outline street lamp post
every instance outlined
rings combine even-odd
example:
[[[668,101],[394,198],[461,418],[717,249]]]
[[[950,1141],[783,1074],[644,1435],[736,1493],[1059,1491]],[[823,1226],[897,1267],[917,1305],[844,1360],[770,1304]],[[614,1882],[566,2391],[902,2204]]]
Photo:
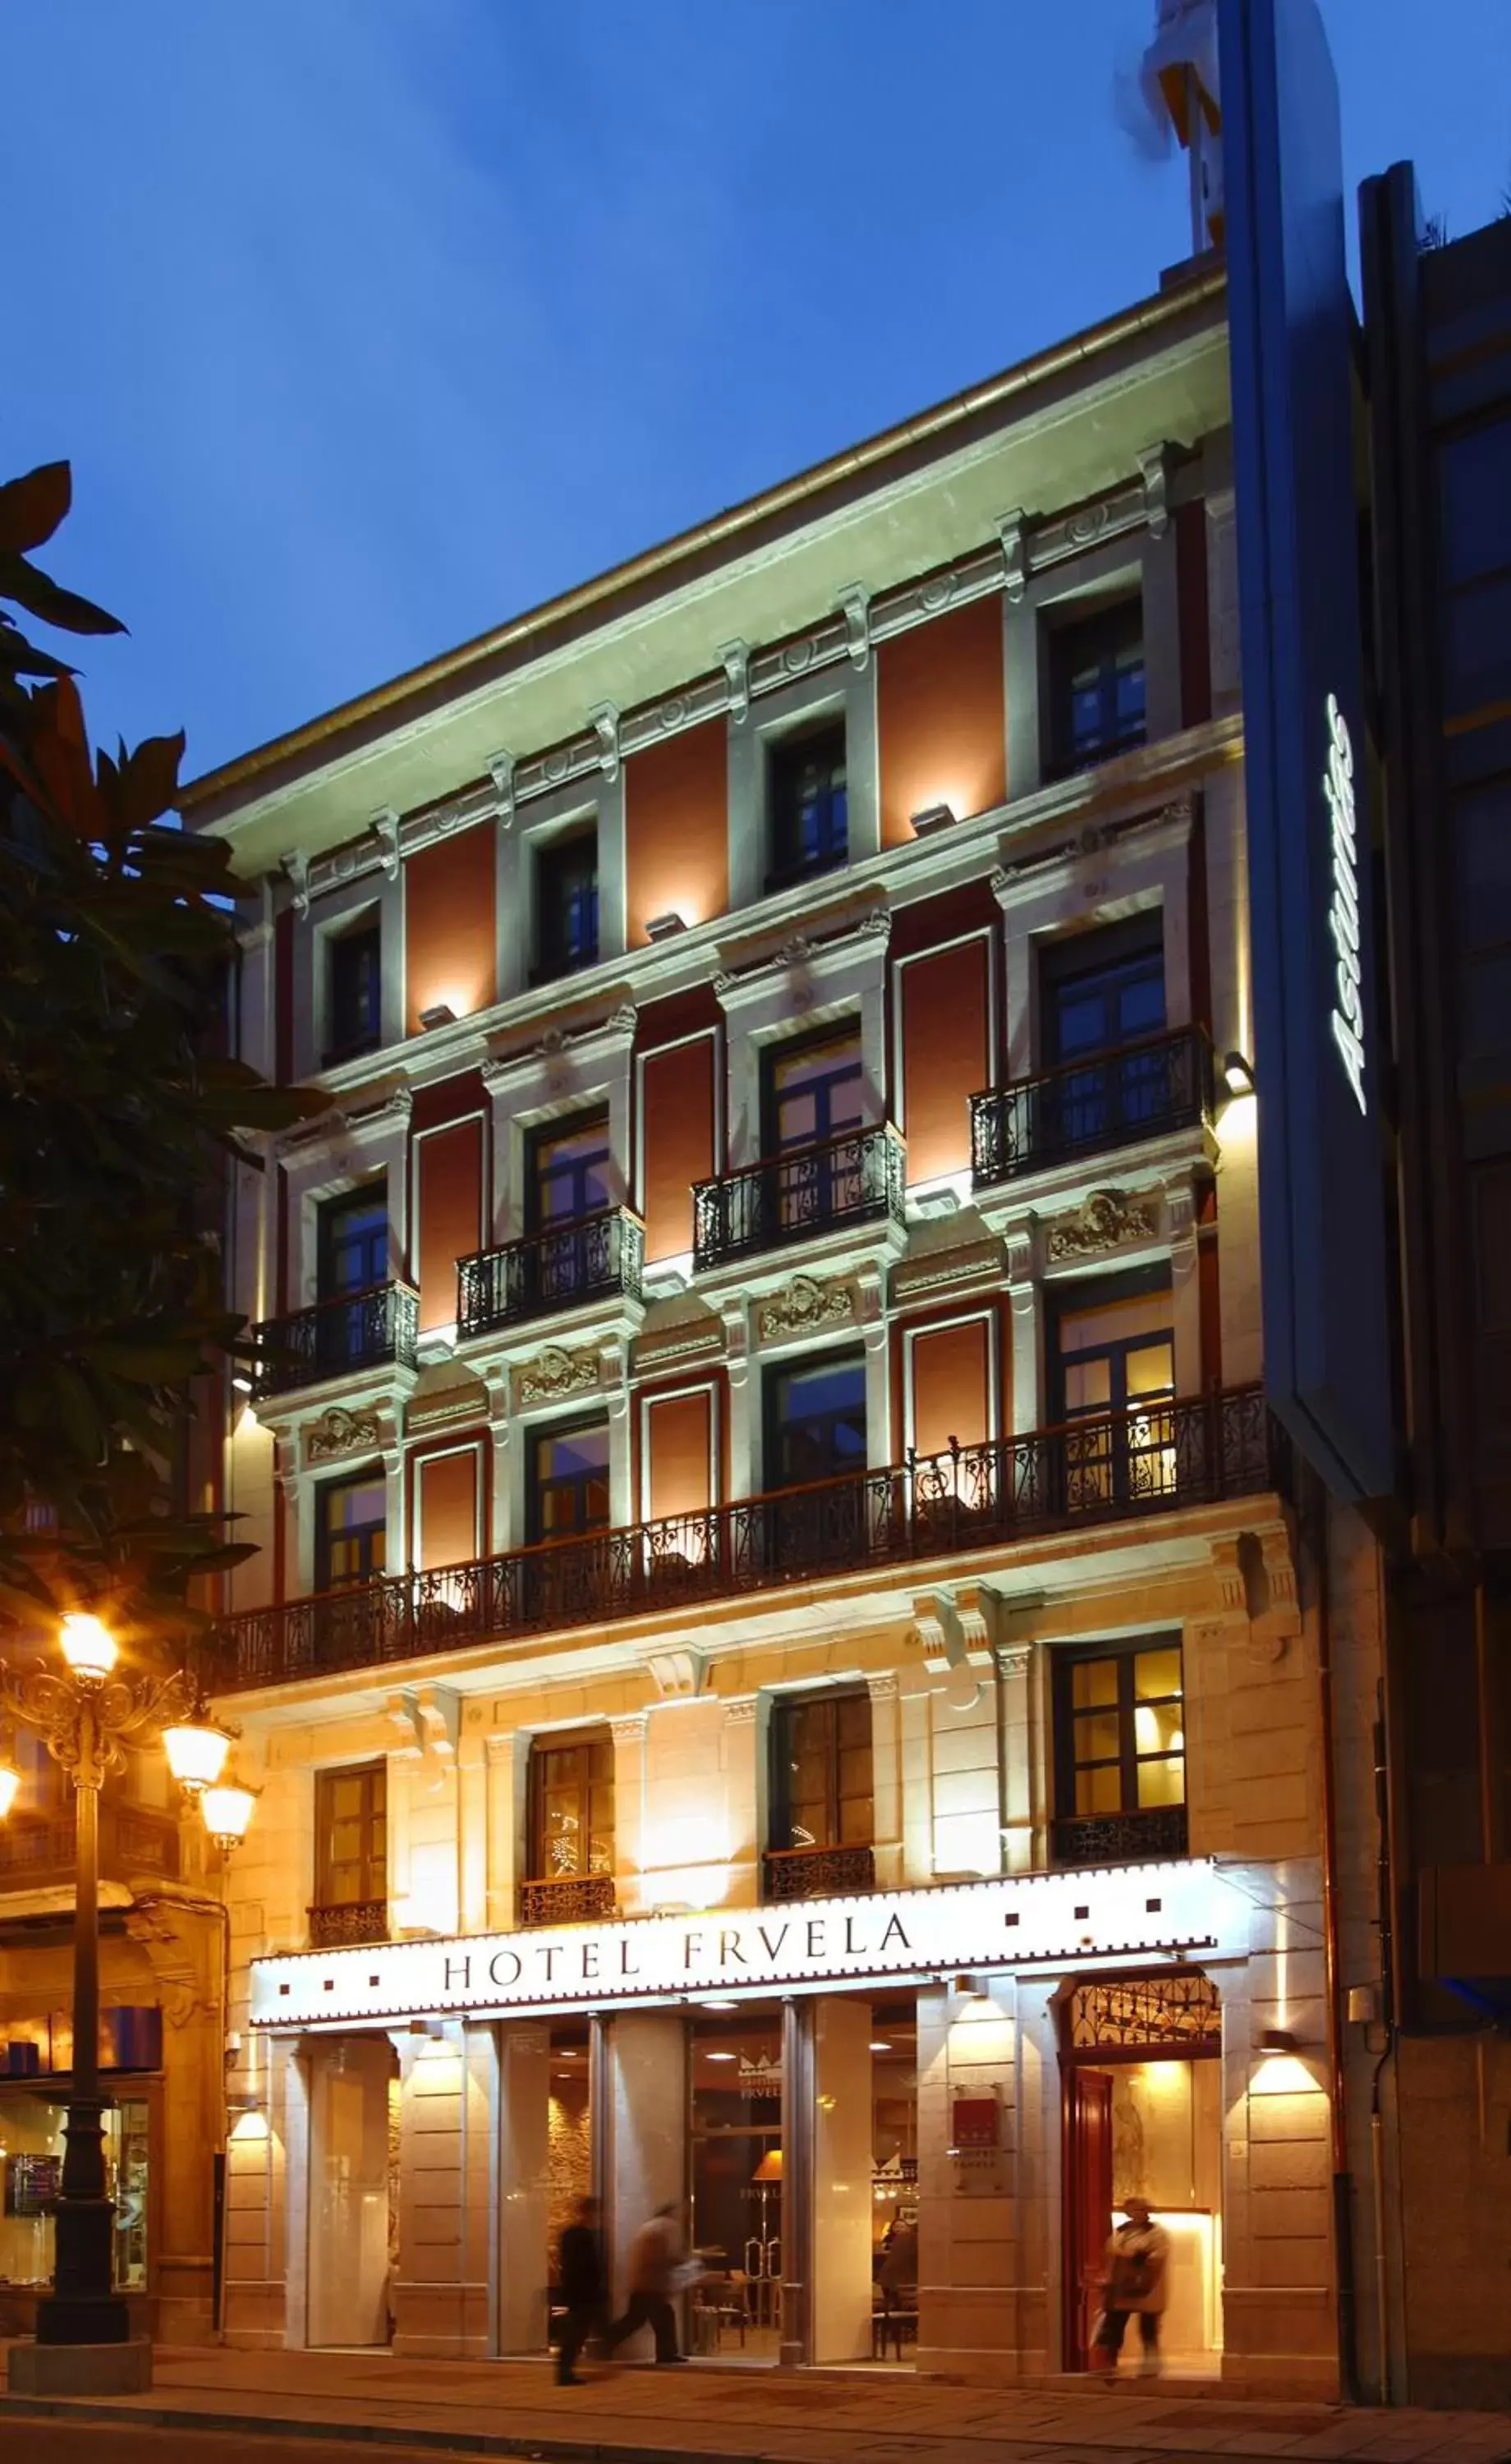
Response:
[[[37,1731],[74,1787],[77,1823],[72,2082],[65,2125],[65,2153],[55,2214],[55,2274],[52,2293],[37,2307],[37,2346],[123,2345],[130,2337],[128,2305],[114,2288],[112,2259],[114,2206],[107,2189],[102,2120],[107,2101],[99,2087],[99,1803],[103,1779],[123,1765],[126,1745],[161,1741],[174,1776],[190,1798],[240,1800],[217,1806],[211,1831],[222,1846],[244,1834],[252,1804],[251,1792],[216,1787],[231,1738],[208,1718],[197,1682],[184,1669],[163,1680],[115,1675],[119,1647],[99,1618],[78,1613],[63,1618],[60,1639],[65,1674],[39,1663],[22,1676],[0,1663],[0,1713]],[[16,1793],[17,1774],[0,1763],[0,1816]]]

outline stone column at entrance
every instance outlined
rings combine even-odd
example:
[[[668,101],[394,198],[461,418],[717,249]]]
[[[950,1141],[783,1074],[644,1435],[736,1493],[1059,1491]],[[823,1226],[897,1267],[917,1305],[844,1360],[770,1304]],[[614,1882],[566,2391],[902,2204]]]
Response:
[[[643,2012],[616,2014],[610,2023],[606,2049],[608,2152],[608,2243],[614,2301],[621,2307],[625,2295],[627,2251],[636,2233],[659,2207],[671,2202],[684,2214],[688,2189],[688,2115],[686,2022],[680,2013]],[[638,2358],[641,2338],[623,2347],[624,2358]]]
[[[550,2033],[545,2023],[506,2024],[499,2029],[499,2351],[504,2355],[541,2352],[548,2343],[547,2293],[548,2278]]]
[[[491,2351],[493,2139],[496,2101],[496,2048],[493,2029],[447,2020],[439,2033],[402,2039],[399,2258],[391,2294],[395,2356],[481,2358]]]
[[[816,2365],[870,2359],[872,2332],[871,2233],[872,2152],[871,2006],[866,1999],[835,1996],[819,1999],[813,2008],[814,2157],[812,2169],[811,2358]]]

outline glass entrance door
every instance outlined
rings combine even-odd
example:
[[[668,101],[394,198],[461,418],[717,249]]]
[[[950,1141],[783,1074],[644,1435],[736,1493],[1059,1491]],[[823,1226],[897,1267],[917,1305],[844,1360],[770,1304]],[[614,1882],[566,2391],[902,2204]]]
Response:
[[[386,2037],[351,2037],[318,2046],[312,2057],[311,2095],[308,2341],[311,2346],[353,2348],[384,2346],[390,2335],[390,2087],[395,2060]]]
[[[783,2139],[783,2059],[780,2006],[753,2006],[732,2014],[712,2010],[692,2021],[690,2050],[691,2125],[691,2245],[705,2259],[707,2275],[692,2296],[689,2348],[695,2353],[774,2362],[778,2358],[781,2329]]]

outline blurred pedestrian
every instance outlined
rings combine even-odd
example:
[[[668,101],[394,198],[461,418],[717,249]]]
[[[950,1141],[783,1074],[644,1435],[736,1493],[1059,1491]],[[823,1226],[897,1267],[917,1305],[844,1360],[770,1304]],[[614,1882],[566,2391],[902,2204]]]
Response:
[[[1170,2240],[1164,2230],[1152,2222],[1148,2200],[1132,2195],[1124,2202],[1125,2222],[1115,2229],[1107,2243],[1104,2309],[1096,2330],[1091,2361],[1108,2379],[1115,2377],[1128,2317],[1138,2317],[1141,2343],[1140,2375],[1154,2377],[1160,2372],[1159,2321],[1168,2302]]]
[[[570,2386],[582,2384],[576,2374],[576,2362],[589,2338],[606,2331],[607,2295],[602,2240],[600,2202],[590,2196],[579,2200],[575,2221],[564,2229],[560,2238],[558,2263],[559,2288],[565,2310],[560,2331],[557,2377],[559,2385]]]
[[[653,2329],[657,2365],[676,2364],[687,2360],[677,2347],[676,2323],[671,2296],[684,2248],[675,2205],[663,2205],[636,2234],[629,2251],[628,2298],[624,2315],[609,2327],[605,2341],[610,2352],[642,2326]]]

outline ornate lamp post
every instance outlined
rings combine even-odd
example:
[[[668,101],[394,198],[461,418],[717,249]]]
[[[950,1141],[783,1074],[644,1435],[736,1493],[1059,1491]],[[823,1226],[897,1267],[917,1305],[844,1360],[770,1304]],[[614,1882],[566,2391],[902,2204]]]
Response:
[[[187,1796],[206,1806],[212,1837],[227,1846],[243,1837],[252,1803],[251,1791],[216,1787],[232,1739],[208,1718],[197,1682],[183,1669],[164,1680],[115,1674],[119,1647],[104,1623],[90,1614],[64,1617],[59,1639],[64,1668],[60,1673],[41,1662],[21,1676],[0,1663],[0,1712],[37,1731],[73,1784],[77,1815],[73,2019],[73,2080],[65,2126],[65,2152],[56,2209],[53,2293],[38,2305],[38,2346],[118,2345],[130,2340],[126,2300],[114,2290],[112,2261],[113,2203],[107,2194],[99,2058],[99,1799],[104,1777],[123,1766],[125,1746],[162,1742],[172,1772]],[[0,1762],[0,1817],[14,1801],[19,1774]]]

